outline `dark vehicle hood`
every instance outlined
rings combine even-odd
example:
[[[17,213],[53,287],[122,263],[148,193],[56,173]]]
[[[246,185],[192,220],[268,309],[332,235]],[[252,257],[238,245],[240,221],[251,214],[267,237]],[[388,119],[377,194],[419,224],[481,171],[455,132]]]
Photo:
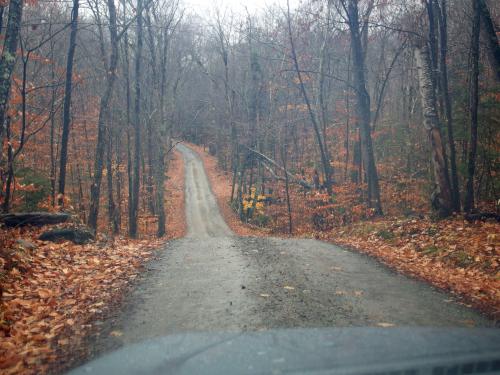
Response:
[[[70,372],[71,375],[88,374],[256,374],[385,374],[409,375],[472,374],[500,374],[500,329],[392,328],[324,328],[320,329],[294,329],[236,333],[192,333],[175,335],[153,339],[125,347],[90,362]]]

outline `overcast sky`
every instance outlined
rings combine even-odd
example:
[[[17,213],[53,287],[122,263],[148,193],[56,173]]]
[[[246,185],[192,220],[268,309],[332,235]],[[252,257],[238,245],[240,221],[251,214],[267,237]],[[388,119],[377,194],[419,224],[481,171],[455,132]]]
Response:
[[[201,16],[205,18],[213,12],[213,9],[218,6],[219,9],[230,9],[234,11],[234,13],[241,14],[245,14],[246,12],[245,7],[252,14],[262,9],[266,8],[267,5],[278,4],[286,8],[286,0],[184,0],[183,3],[190,9],[194,11]],[[300,0],[290,0],[290,5],[297,4]]]

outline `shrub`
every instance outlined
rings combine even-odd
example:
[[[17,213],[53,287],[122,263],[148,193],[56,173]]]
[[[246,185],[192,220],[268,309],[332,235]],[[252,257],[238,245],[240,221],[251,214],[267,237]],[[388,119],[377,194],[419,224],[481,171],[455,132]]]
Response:
[[[50,194],[51,185],[49,179],[42,174],[30,168],[25,167],[15,170],[16,178],[25,189],[17,189],[17,193],[21,200],[19,209],[23,211],[35,211],[39,209],[38,205]]]
[[[391,240],[395,238],[395,237],[394,233],[387,230],[381,230],[376,233],[376,235],[379,237],[385,240]]]

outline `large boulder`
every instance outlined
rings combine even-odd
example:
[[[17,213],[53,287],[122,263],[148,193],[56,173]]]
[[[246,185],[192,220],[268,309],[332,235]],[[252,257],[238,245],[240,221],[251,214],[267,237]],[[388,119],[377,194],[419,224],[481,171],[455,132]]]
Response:
[[[76,227],[74,228],[68,228],[54,229],[44,232],[40,235],[39,240],[55,242],[62,240],[67,240],[79,245],[85,244],[91,242],[95,239],[94,234],[89,230],[85,228]]]

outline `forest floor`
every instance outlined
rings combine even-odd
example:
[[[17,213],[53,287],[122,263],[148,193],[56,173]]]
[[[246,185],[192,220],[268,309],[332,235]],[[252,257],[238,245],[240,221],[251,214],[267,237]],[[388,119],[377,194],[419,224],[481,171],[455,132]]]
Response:
[[[458,297],[462,304],[476,308],[497,321],[500,317],[500,224],[496,222],[482,222],[470,223],[459,216],[444,220],[434,220],[428,217],[405,217],[390,216],[361,221],[324,231],[315,230],[310,221],[298,216],[294,228],[294,237],[315,238],[346,247],[372,256],[396,271],[427,282]],[[229,204],[231,192],[231,175],[218,167],[216,158],[212,156],[201,146],[188,145],[200,154],[213,190],[225,220],[234,232],[243,236],[279,236],[290,237],[287,233],[244,223],[239,218]],[[280,210],[282,216],[287,215],[284,207],[271,206],[269,210]],[[291,202],[304,200],[302,196],[293,196]]]
[[[34,229],[1,229],[0,237],[0,374],[38,374],[63,370],[72,363],[88,356],[86,341],[89,334],[97,329],[108,314],[120,304],[123,296],[138,275],[142,273],[144,264],[154,257],[159,246],[172,239],[182,237],[186,230],[184,206],[184,165],[179,153],[175,152],[170,164],[166,184],[167,237],[160,239],[147,235],[137,241],[109,236],[100,236],[96,242],[85,245],[76,245],[70,242],[54,243],[37,240],[40,233],[48,228]],[[142,229],[154,230],[152,223],[142,223]]]

